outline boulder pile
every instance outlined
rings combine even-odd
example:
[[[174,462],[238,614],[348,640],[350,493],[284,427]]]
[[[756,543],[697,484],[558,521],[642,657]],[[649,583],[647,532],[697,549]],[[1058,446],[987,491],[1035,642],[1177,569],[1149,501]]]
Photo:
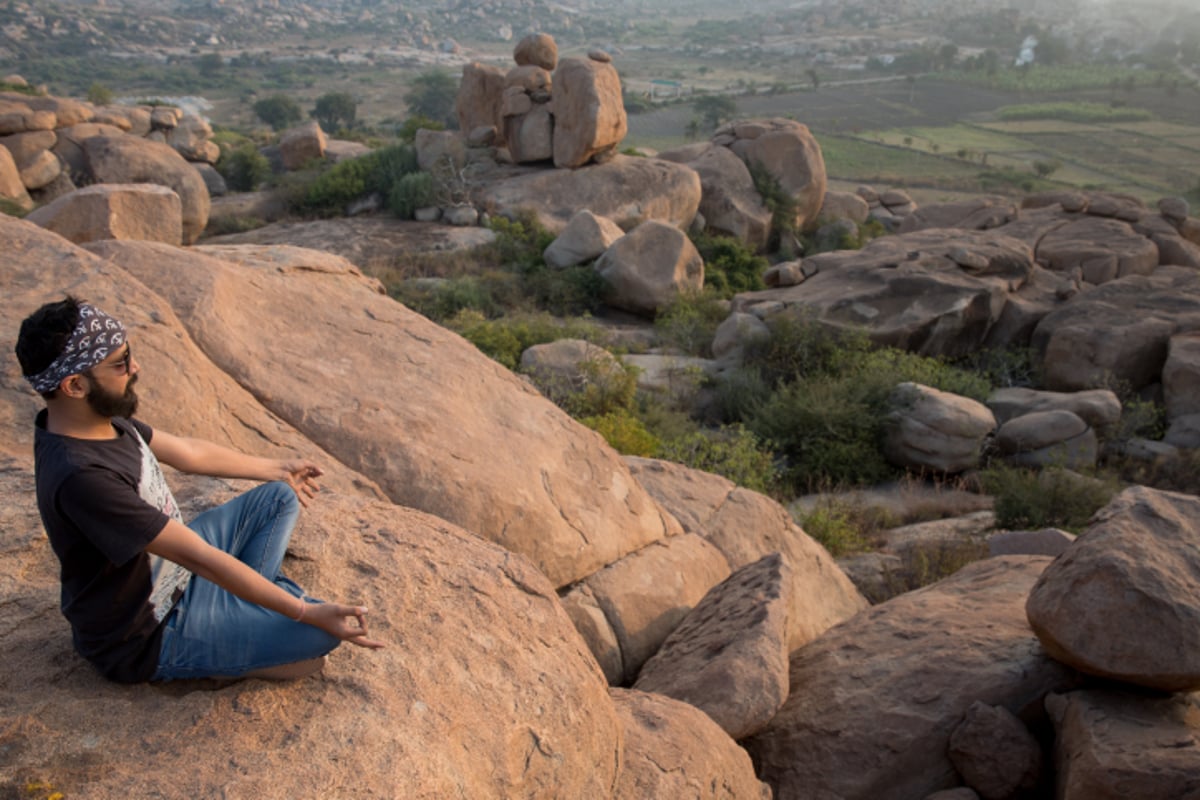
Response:
[[[166,186],[177,193],[182,204],[182,243],[194,242],[207,224],[210,201],[204,173],[220,178],[213,168],[221,152],[212,140],[212,127],[202,118],[171,106],[148,106],[96,105],[82,100],[8,91],[0,93],[0,196],[27,210],[53,201],[81,187],[97,183],[139,184],[148,183]]]

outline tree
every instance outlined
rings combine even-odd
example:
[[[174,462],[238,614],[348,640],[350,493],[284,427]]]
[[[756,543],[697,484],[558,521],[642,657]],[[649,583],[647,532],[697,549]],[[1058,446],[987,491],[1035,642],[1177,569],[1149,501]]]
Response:
[[[253,107],[254,113],[276,131],[282,130],[302,120],[303,114],[301,107],[293,98],[282,94],[275,94],[256,102]]]
[[[93,82],[87,90],[87,100],[95,105],[107,105],[112,103],[113,99],[113,93],[109,88],[98,82]]]
[[[813,90],[815,91],[819,90],[820,82],[819,74],[815,68],[810,68],[806,70],[806,74],[812,85]]]
[[[223,58],[219,53],[214,52],[201,55],[197,61],[197,69],[200,74],[207,77],[215,77],[221,74],[225,66]]]
[[[941,69],[945,70],[951,69],[954,65],[958,55],[958,48],[954,43],[949,43],[942,46],[938,52],[938,56]]]
[[[354,124],[356,117],[357,103],[351,94],[344,92],[329,92],[317,98],[315,106],[310,115],[317,120],[323,130],[331,132],[350,127]]]
[[[432,70],[416,76],[405,96],[405,101],[410,115],[417,115],[443,122],[450,128],[457,128],[457,119],[454,108],[458,86],[456,81],[449,73],[438,70]]]
[[[737,105],[735,99],[729,95],[719,94],[701,96],[694,101],[693,108],[708,128],[715,129],[725,122],[734,118],[737,113]]]
[[[1045,178],[1048,177],[1056,171],[1062,166],[1061,162],[1054,160],[1037,160],[1032,163],[1037,176]]]
[[[699,137],[701,124],[700,119],[696,117],[692,117],[685,127],[685,139],[690,142],[696,141]]]

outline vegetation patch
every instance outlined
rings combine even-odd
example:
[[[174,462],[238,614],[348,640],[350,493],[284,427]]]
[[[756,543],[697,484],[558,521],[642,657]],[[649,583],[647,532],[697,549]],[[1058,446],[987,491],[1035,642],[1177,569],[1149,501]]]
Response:
[[[1120,488],[1115,479],[1090,477],[1058,467],[1050,467],[1041,471],[1002,465],[990,466],[982,475],[984,489],[995,498],[996,523],[998,527],[1013,530],[1035,530],[1052,527],[1078,533],[1085,527],[1093,514],[1110,501]]]
[[[1006,121],[1045,120],[1059,120],[1078,123],[1105,123],[1149,121],[1154,116],[1145,109],[1107,105],[1089,102],[1065,102],[1057,102],[1003,106],[995,111],[999,119]]]

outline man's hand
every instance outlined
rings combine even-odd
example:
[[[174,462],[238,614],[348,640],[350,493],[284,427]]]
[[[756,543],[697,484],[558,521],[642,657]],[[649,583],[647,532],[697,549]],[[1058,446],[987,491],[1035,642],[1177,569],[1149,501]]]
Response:
[[[294,460],[277,462],[279,473],[278,479],[287,482],[293,490],[302,506],[307,507],[309,502],[321,488],[315,480],[324,474],[322,469],[312,462],[298,459]]]
[[[346,605],[335,603],[306,603],[303,614],[302,621],[317,627],[342,640],[361,647],[376,649],[384,647],[384,643],[368,638],[366,618],[367,611],[366,607]]]

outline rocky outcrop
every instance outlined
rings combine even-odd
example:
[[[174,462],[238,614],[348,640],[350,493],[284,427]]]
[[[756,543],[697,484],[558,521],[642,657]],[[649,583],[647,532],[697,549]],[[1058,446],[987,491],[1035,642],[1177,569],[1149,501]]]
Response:
[[[795,203],[795,227],[802,230],[816,219],[822,206],[827,186],[825,166],[819,145],[807,126],[792,120],[773,118],[738,121],[720,128],[714,133],[713,142],[728,147],[752,169],[762,168]]]
[[[603,613],[620,650],[621,676],[608,676],[612,684],[626,684],[634,679],[642,666],[658,649],[674,629],[715,585],[726,579],[730,573],[728,563],[721,553],[704,539],[693,533],[668,537],[636,552],[587,577],[583,583]]]
[[[190,244],[196,241],[207,224],[211,203],[209,194],[202,178],[173,148],[165,144],[123,135],[119,136],[96,136],[83,140],[83,148],[90,173],[101,183],[151,183],[166,186],[177,194],[181,202],[183,244]]]
[[[533,33],[522,38],[514,48],[513,59],[518,66],[532,65],[547,71],[554,71],[558,62],[558,50],[556,42],[550,35],[542,33]]]
[[[696,215],[701,196],[700,178],[688,167],[659,160],[618,155],[610,161],[574,170],[495,171],[475,194],[475,201],[481,208],[507,216],[517,216],[523,211],[532,211],[541,224],[552,232],[560,232],[581,207],[611,220],[626,231],[647,220],[659,220],[685,230]]]
[[[673,697],[701,709],[735,740],[757,732],[772,718],[788,695],[787,614],[792,602],[788,594],[793,586],[788,567],[777,552],[739,569],[710,591],[666,639],[656,654],[643,665],[632,688]]]
[[[1126,797],[1132,786],[1138,796],[1149,798],[1185,798],[1196,794],[1196,777],[1200,772],[1200,752],[1195,745],[1200,729],[1200,710],[1196,695],[1180,695],[1169,697],[1148,697],[1127,692],[1090,690],[1050,696],[1045,703],[1055,726],[1055,759],[1058,775],[1056,796],[1065,800]]]
[[[1171,337],[1168,343],[1167,355],[1162,374],[1164,401],[1167,418],[1171,420],[1200,414],[1200,330]]]
[[[0,147],[0,197],[13,203],[19,208],[27,210],[33,207],[33,201],[21,179],[21,174],[11,154],[7,148]]]
[[[986,230],[999,227],[1017,219],[1019,211],[1011,201],[1004,198],[980,197],[956,202],[926,205],[903,217],[897,227],[897,232],[906,233],[933,228],[955,228],[969,230]]]
[[[755,186],[748,167],[729,148],[708,144],[699,148],[691,147],[660,153],[659,158],[685,164],[699,174],[702,192],[699,212],[703,217],[707,228],[719,234],[735,238],[757,251],[764,249],[767,245],[771,229],[772,214],[766,207]]]
[[[182,240],[182,215],[180,198],[172,189],[154,184],[124,184],[108,183],[92,185],[69,193],[27,215],[27,220],[76,243],[108,239],[125,239],[154,241],[179,246]]]
[[[393,501],[434,513],[528,557],[559,587],[577,580],[666,534],[668,527],[662,513],[598,436],[577,424],[513,374],[477,351],[472,345],[382,295],[377,284],[337,257],[288,247],[207,246],[181,251],[154,244],[109,242],[91,246],[100,254],[118,261],[168,300],[215,362],[332,455],[377,479]],[[292,310],[306,308],[304,324],[312,329],[343,330],[337,337],[295,337]],[[329,386],[352,377],[356,401],[336,393],[312,392],[311,386]]]
[[[777,313],[814,315],[821,323],[834,328],[865,329],[875,342],[929,355],[962,356],[979,349],[1000,317],[1010,292],[1022,286],[1033,273],[1033,252],[1025,243],[991,231],[932,230],[875,239],[861,250],[822,254],[804,260],[804,270],[812,276],[796,286],[737,295],[732,310],[754,313],[757,306],[764,318]]]
[[[1073,686],[1073,673],[1047,656],[1025,621],[1024,600],[1049,558],[1011,556],[976,562],[935,585],[897,597],[853,618],[791,655],[790,697],[766,729],[744,741],[760,777],[773,787],[777,800],[838,796],[850,800],[886,797],[916,798],[958,785],[957,774],[947,752],[951,733],[975,701],[1005,708],[1020,717],[1038,710],[1046,694]]]
[[[613,689],[612,694],[625,733],[621,772],[612,796],[616,800],[645,800],[649,798],[695,798],[699,800],[771,800],[771,789],[757,779],[747,754],[702,712],[687,704],[663,696],[631,690]]]
[[[1089,530],[1046,570],[1028,595],[1028,620],[1047,651],[1055,658],[1089,674],[1168,691],[1193,691],[1200,687],[1200,565],[1200,501],[1196,497],[1136,487],[1125,490],[1095,516]]]
[[[986,437],[996,428],[995,418],[987,407],[974,400],[907,381],[897,386],[888,398],[889,412],[885,422],[884,453],[893,464],[915,470],[930,470],[945,474],[955,474],[978,466]]]
[[[469,132],[481,127],[491,127],[500,135],[503,128],[501,111],[503,100],[505,73],[500,67],[473,62],[463,66],[462,75],[455,103],[455,109],[460,131]],[[504,144],[502,139],[493,142],[499,146]]]
[[[1041,746],[1025,725],[1007,708],[976,702],[967,711],[962,722],[956,727],[950,738],[949,757],[964,781],[985,800],[1002,800],[1022,791],[1027,792],[1036,788],[1041,781],[1043,766]]]
[[[776,552],[780,553],[789,567],[792,586],[783,592],[793,600],[788,612],[788,651],[792,651],[815,639],[830,628],[866,608],[866,601],[821,545],[807,535],[780,504],[760,493],[736,486],[726,478],[661,460],[626,457],[634,476],[682,525],[684,530],[701,535],[719,549],[732,569],[739,569]]]
[[[1056,391],[1076,391],[1104,386],[1115,380],[1135,391],[1159,380],[1166,357],[1169,340],[1174,334],[1200,329],[1200,273],[1183,267],[1159,267],[1152,275],[1123,278],[1089,290],[1056,309],[1041,320],[1033,334],[1032,345],[1042,356],[1045,388]]]
[[[704,262],[695,246],[680,229],[669,224],[652,220],[641,224],[610,246],[596,262],[595,268],[606,283],[605,302],[614,307],[635,313],[652,316],[678,298],[702,290],[704,280]]]

